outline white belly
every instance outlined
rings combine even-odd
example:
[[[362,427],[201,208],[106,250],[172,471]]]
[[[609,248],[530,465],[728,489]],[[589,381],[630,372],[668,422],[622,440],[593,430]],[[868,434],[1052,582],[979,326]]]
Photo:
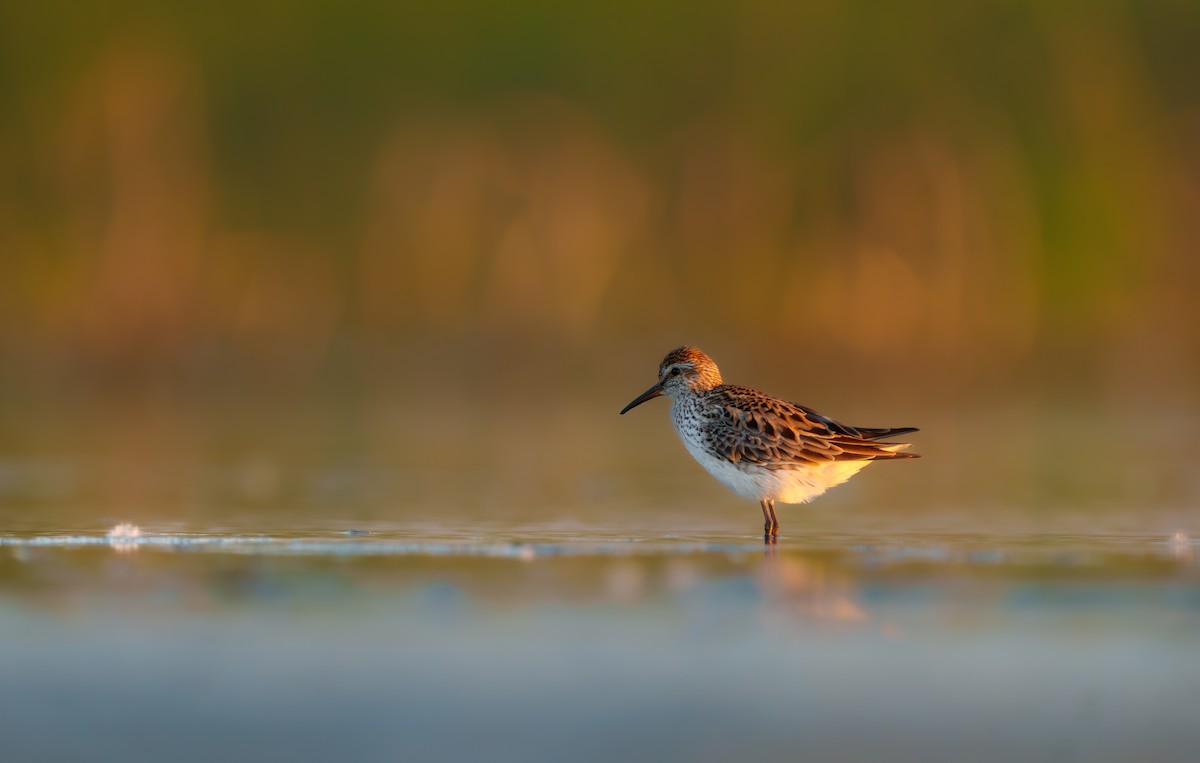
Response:
[[[769,498],[782,503],[804,503],[821,494],[829,488],[844,482],[867,465],[869,461],[852,461],[832,462],[818,466],[803,466],[792,469],[769,469],[753,466],[739,467],[728,461],[715,457],[686,441],[685,446],[700,465],[716,479],[739,496],[755,500]]]

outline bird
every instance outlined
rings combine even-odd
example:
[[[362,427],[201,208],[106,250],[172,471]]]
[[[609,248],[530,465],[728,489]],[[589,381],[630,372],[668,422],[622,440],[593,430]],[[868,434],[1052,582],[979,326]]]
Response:
[[[788,504],[805,503],[850,478],[872,461],[915,458],[917,454],[903,452],[910,444],[885,440],[918,431],[915,427],[856,427],[842,424],[808,407],[781,399],[752,388],[725,384],[717,364],[698,348],[684,345],[670,351],[660,364],[656,383],[621,409],[621,415],[656,397],[665,396],[672,401],[670,412],[674,427],[688,452],[707,472],[739,496],[759,501],[764,521],[764,541],[777,542],[779,524],[774,505],[776,501]]]

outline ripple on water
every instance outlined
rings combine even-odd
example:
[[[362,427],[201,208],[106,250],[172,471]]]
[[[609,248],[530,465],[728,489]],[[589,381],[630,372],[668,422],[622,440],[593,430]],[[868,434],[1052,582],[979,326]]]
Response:
[[[104,533],[0,535],[0,547],[56,549],[108,546],[121,553],[140,549],[187,550],[260,555],[463,557],[510,558],[528,560],[550,557],[620,556],[676,556],[760,553],[765,549],[760,539],[727,535],[709,538],[672,533],[631,536],[611,533],[530,528],[521,533],[462,534],[451,531],[396,531],[355,529],[310,535],[214,532],[156,532],[122,522]],[[1194,562],[1199,542],[1178,531],[1169,537],[1096,535],[905,535],[896,537],[808,536],[782,540],[778,548],[793,551],[834,551],[849,554],[868,565],[925,564],[951,564],[977,566],[1048,564],[1067,567],[1100,563],[1115,556]]]

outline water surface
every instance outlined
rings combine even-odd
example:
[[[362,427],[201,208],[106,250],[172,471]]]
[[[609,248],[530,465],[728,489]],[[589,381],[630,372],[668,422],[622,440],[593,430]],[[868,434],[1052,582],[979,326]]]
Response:
[[[296,760],[769,759],[1189,760],[1200,741],[1194,710],[1200,705],[1200,572],[1197,543],[1182,535],[841,532],[786,536],[774,547],[728,524],[685,534],[611,526],[526,525],[495,529],[374,523],[373,527],[242,532],[121,527],[117,532],[11,532],[0,537],[1,725],[9,759],[241,760],[268,757]]]
[[[1160,429],[1146,416],[1118,442],[1092,417],[1046,420],[1035,408],[960,421],[949,414],[920,416],[922,460],[876,466],[809,506],[782,508],[779,545],[763,545],[758,507],[726,493],[689,461],[660,411],[635,420],[615,414],[630,394],[623,381],[607,403],[490,409],[474,397],[421,410],[348,396],[306,405],[248,405],[234,412],[155,403],[72,411],[51,406],[0,431],[0,736],[4,760],[438,760],[1191,761],[1200,745],[1200,550],[1189,429]],[[990,433],[986,448],[961,446],[981,430]],[[1159,447],[1129,447],[1139,436]]]

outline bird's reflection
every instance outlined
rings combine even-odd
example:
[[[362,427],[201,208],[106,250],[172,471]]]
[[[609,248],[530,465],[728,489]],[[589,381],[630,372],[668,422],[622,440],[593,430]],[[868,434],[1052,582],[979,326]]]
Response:
[[[822,622],[849,624],[868,623],[871,619],[870,614],[858,600],[857,586],[853,577],[837,563],[836,557],[828,554],[810,553],[782,550],[775,544],[767,544],[758,572],[758,578],[765,605],[764,617],[772,620]]]

